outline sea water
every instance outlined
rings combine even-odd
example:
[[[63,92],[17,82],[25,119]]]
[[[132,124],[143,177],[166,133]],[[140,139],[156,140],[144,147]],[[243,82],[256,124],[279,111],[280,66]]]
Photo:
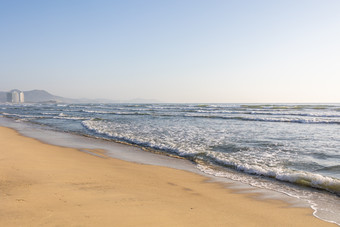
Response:
[[[195,163],[196,167],[205,173],[238,181],[262,188],[278,191],[308,201],[316,211],[315,215],[340,224],[340,104],[253,104],[249,105],[243,104],[26,104],[22,105],[10,104],[2,104],[0,108],[0,115],[11,118],[51,127],[56,130],[137,145],[154,152],[185,158]]]

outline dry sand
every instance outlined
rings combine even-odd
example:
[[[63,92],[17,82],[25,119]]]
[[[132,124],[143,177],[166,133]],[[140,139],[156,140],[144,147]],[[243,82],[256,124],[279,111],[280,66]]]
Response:
[[[312,216],[312,210],[307,208],[293,208],[281,201],[267,200],[259,200],[245,194],[239,194],[225,188],[220,184],[207,182],[207,178],[189,172],[162,167],[131,163],[106,157],[104,154],[100,157],[69,148],[55,146],[42,143],[34,139],[22,136],[12,129],[0,127],[0,226],[329,226],[336,226],[320,220]]]

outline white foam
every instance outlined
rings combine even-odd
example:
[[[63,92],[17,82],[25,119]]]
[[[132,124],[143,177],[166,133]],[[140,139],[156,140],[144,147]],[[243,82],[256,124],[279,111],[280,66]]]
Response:
[[[284,157],[275,158],[276,153],[272,154],[267,153],[267,157],[255,150],[245,153],[227,154],[205,150],[209,149],[201,144],[196,144],[194,148],[188,148],[186,142],[181,140],[185,139],[175,134],[167,136],[159,135],[154,131],[151,135],[139,128],[134,128],[126,127],[126,125],[116,124],[109,122],[87,120],[82,122],[85,127],[97,133],[101,134],[120,140],[126,141],[137,144],[167,151],[171,151],[183,156],[189,155],[193,157],[202,153],[216,162],[222,165],[227,166],[246,173],[274,178],[281,181],[285,181],[321,189],[340,194],[340,180],[334,178],[323,176],[319,174],[294,170],[283,167],[280,163]],[[196,140],[193,138],[189,138],[189,140]],[[170,133],[170,127],[167,132]],[[146,131],[151,129],[147,128]]]

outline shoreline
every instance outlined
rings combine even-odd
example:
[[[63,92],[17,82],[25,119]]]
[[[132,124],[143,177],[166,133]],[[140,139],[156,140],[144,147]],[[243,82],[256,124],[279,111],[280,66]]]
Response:
[[[1,141],[0,168],[2,203],[0,224],[6,226],[19,225],[23,223],[30,225],[81,225],[90,226],[97,225],[108,226],[113,224],[126,226],[133,225],[171,226],[175,225],[188,226],[247,225],[245,226],[265,225],[276,226],[283,225],[306,226],[336,226],[312,216],[313,210],[309,208],[298,208],[279,200],[254,198],[253,193],[238,193],[233,189],[226,188],[220,183],[211,181],[206,177],[186,171],[166,167],[134,163],[111,158],[100,152],[98,156],[88,154],[77,149],[46,144],[22,135],[12,129],[0,127]]]

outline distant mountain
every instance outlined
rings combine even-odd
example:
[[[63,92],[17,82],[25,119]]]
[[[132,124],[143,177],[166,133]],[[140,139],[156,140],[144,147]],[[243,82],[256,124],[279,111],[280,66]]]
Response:
[[[125,103],[161,103],[161,101],[154,99],[144,99],[138,98],[136,99],[132,99],[124,101],[122,102]]]
[[[30,91],[24,91],[25,101],[26,102],[30,103],[43,102],[67,102],[71,100],[62,97],[56,96],[51,94],[46,91],[42,90],[34,90]]]
[[[159,103],[161,102],[157,100],[147,99],[141,99],[121,100],[99,99],[76,99],[66,98],[59,96],[55,96],[44,90],[33,90],[29,91],[24,91],[25,101],[25,103]],[[6,102],[7,96],[7,92],[1,92],[0,90],[0,102]]]

